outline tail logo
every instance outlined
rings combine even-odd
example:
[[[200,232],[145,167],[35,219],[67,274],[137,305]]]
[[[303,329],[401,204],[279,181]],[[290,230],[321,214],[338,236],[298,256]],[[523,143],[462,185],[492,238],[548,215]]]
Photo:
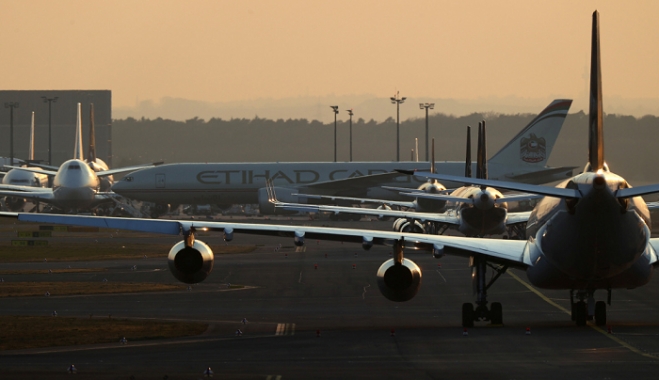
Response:
[[[532,132],[529,137],[522,137],[520,145],[520,158],[524,161],[530,163],[537,163],[546,160],[546,142],[544,137],[539,138]]]

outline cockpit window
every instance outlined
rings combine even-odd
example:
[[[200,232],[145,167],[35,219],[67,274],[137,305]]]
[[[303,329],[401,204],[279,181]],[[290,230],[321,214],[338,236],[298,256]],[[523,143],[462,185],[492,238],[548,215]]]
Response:
[[[132,176],[127,176],[126,178],[125,176],[125,181],[130,182],[134,179],[133,178]]]
[[[69,171],[70,170],[72,169],[76,170],[80,170],[80,168],[79,164],[72,164],[68,166]]]

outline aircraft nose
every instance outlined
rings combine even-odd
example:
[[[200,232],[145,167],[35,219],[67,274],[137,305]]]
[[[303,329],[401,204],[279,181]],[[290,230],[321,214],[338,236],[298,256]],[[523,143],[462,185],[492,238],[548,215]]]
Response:
[[[492,196],[489,191],[485,190],[480,193],[480,196],[475,197],[475,206],[480,209],[483,210],[491,209],[494,205],[494,201]]]

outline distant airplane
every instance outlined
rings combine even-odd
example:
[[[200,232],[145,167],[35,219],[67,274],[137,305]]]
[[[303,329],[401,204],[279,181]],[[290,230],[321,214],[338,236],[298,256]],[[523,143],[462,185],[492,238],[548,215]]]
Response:
[[[523,229],[531,212],[508,213],[506,203],[541,198],[535,194],[525,194],[505,195],[495,188],[490,187],[469,185],[452,190],[450,194],[432,193],[421,191],[407,191],[402,194],[422,199],[440,201],[445,207],[442,212],[428,212],[426,207],[419,207],[425,203],[406,202],[411,209],[404,211],[385,209],[381,206],[377,209],[367,209],[356,207],[346,207],[289,203],[278,201],[273,190],[271,201],[277,209],[316,213],[325,212],[359,215],[373,215],[381,219],[385,217],[393,217],[397,218],[393,225],[393,231],[423,233],[442,233],[451,226],[457,227],[459,231],[467,236],[480,236],[509,233],[509,236],[523,236]],[[479,123],[477,158],[477,178],[487,179],[487,172],[485,130],[485,123]],[[471,170],[470,143],[470,130],[468,126],[467,141],[467,153],[465,167],[466,177],[470,177]],[[349,198],[345,200],[367,202],[375,200]],[[390,202],[385,205],[405,205],[405,202]],[[336,199],[333,197],[322,196],[325,198]]]
[[[308,162],[290,163],[189,163],[171,164],[135,171],[113,185],[111,190],[130,199],[152,202],[162,205],[173,204],[219,204],[227,207],[233,204],[253,204],[258,203],[262,214],[274,213],[274,208],[268,199],[266,180],[273,180],[277,194],[282,202],[303,203],[295,194],[299,193],[332,195],[354,197],[385,198],[396,195],[380,187],[384,185],[427,188],[426,179],[401,177],[391,171],[398,169],[418,169],[420,164],[416,162]],[[539,184],[563,179],[572,175],[573,167],[550,168],[546,165],[572,101],[559,99],[554,101],[547,107],[494,156],[488,162],[491,178]],[[464,169],[464,162],[439,162],[436,167],[439,173],[460,174]]]
[[[641,195],[659,192],[659,183],[633,188],[621,177],[611,172],[604,160],[602,91],[600,65],[599,14],[596,10],[593,14],[592,35],[589,137],[589,159],[584,172],[566,180],[554,187],[428,173],[408,173],[433,178],[540,194],[545,196],[533,210],[526,228],[528,241],[487,239],[359,229],[349,229],[295,225],[278,225],[177,220],[137,219],[19,213],[0,213],[0,216],[17,217],[19,221],[87,226],[176,235],[182,234],[184,238],[170,250],[168,258],[170,271],[180,282],[191,283],[203,281],[213,269],[214,257],[209,246],[195,238],[197,231],[221,231],[226,241],[231,241],[236,233],[293,237],[296,246],[303,246],[306,239],[322,239],[361,243],[366,250],[374,244],[393,245],[393,257],[383,263],[377,272],[378,285],[384,297],[397,302],[409,300],[415,296],[421,284],[422,270],[403,254],[404,248],[430,250],[435,258],[440,258],[447,254],[469,258],[477,304],[464,303],[462,307],[462,324],[466,327],[473,326],[475,321],[491,321],[494,325],[503,323],[503,309],[501,303],[495,302],[488,307],[487,291],[508,268],[518,268],[526,271],[527,277],[534,286],[547,289],[564,289],[569,291],[572,308],[572,318],[578,326],[585,326],[590,318],[599,326],[607,323],[606,304],[610,303],[612,289],[631,289],[648,284],[658,261],[659,238],[650,238],[650,217],[648,209]],[[596,290],[606,290],[606,301],[595,301]],[[487,269],[488,265],[497,273],[488,282]]]
[[[3,185],[26,186],[41,188],[48,186],[48,176],[43,174],[17,169],[12,169],[7,172],[4,175],[1,182]],[[5,197],[4,203],[7,208],[12,211],[17,211],[22,210],[26,202],[25,198],[21,197]],[[35,160],[34,155],[34,141],[35,119],[35,113],[32,112],[28,157],[27,166]]]
[[[81,111],[81,106],[78,102],[78,108],[74,154],[74,158],[63,163],[56,171],[52,171],[39,168],[23,167],[11,167],[13,169],[46,175],[54,176],[52,183],[53,188],[37,188],[29,186],[0,185],[0,196],[20,197],[50,204],[57,208],[67,211],[89,210],[103,203],[113,202],[116,195],[110,192],[100,192],[100,186],[101,182],[99,178],[113,174],[134,171],[134,167],[106,170],[95,173],[84,160],[82,150]]]

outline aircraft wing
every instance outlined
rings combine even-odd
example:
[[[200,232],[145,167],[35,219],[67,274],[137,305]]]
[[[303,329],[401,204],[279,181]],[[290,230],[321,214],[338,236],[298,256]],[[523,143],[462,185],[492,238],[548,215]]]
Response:
[[[135,171],[141,169],[153,167],[163,163],[161,162],[156,162],[158,163],[139,165],[112,169],[96,172],[96,175],[99,177],[107,176],[116,174],[127,173]]]
[[[431,221],[457,225],[460,221],[452,214],[422,212],[408,211],[375,209],[354,207],[331,206],[325,205],[314,205],[279,202],[274,202],[275,208],[294,211],[315,213],[320,212],[331,212],[337,214],[342,213],[347,214],[370,215],[380,217],[384,217],[407,218],[422,221]]]
[[[44,192],[44,188],[40,187],[30,186],[16,185],[4,184],[0,184],[0,191],[9,191],[22,192],[23,194],[27,193],[36,192]]]
[[[392,206],[392,205],[397,206],[412,208],[416,207],[415,202],[397,201],[365,198],[347,197],[338,196],[320,195],[298,193],[293,195],[303,198],[312,199],[324,199],[334,201],[345,201],[362,204],[366,203],[377,204],[382,204]]]
[[[655,210],[659,209],[659,202],[647,202],[646,204],[649,210]]]
[[[521,223],[525,223],[529,220],[531,213],[530,211],[526,212],[508,212],[507,214],[506,221],[506,225],[516,224]]]
[[[437,173],[403,170],[399,170],[400,173],[447,181],[463,183],[468,183],[476,185],[487,186],[499,189],[513,190],[531,193],[540,194],[546,196],[562,198],[581,198],[582,194],[576,189],[561,188],[528,184],[522,183],[483,179],[456,176]],[[623,189],[617,191],[637,189],[639,188],[631,188],[629,189]]]
[[[32,172],[50,176],[54,176],[58,173],[56,171],[52,171],[39,168],[31,167],[22,167],[10,166],[6,165],[3,167],[8,168],[15,169]]]
[[[319,182],[303,186],[306,188],[320,190],[343,191],[354,189],[362,190],[366,188],[379,186],[383,183],[390,182],[396,178],[401,177],[403,174],[399,172],[391,172],[386,173],[367,175],[343,179]]]
[[[54,200],[54,194],[51,189],[37,188],[35,186],[35,190],[29,191],[2,190],[0,190],[0,196],[7,196],[12,197],[23,198],[48,202]]]
[[[450,202],[466,202],[471,201],[467,198],[441,194],[436,194],[421,192],[400,192],[401,195],[414,197],[418,198],[422,198],[440,200],[444,200]],[[494,199],[495,203],[514,202],[524,201],[529,200],[542,198],[544,196],[537,194],[517,194],[515,195],[509,195],[511,196],[504,195],[504,197]]]
[[[194,228],[198,231],[219,231],[228,236],[234,233],[273,236],[293,237],[298,241],[305,238],[351,242],[365,244],[391,245],[395,241],[404,240],[405,248],[430,251],[442,250],[447,254],[466,257],[477,255],[485,256],[490,261],[524,269],[531,265],[529,258],[524,254],[526,241],[497,239],[472,238],[372,230],[282,225],[268,225],[187,220],[170,220],[67,215],[0,212],[0,216],[18,218],[19,221],[80,226],[86,226],[175,235]]]

